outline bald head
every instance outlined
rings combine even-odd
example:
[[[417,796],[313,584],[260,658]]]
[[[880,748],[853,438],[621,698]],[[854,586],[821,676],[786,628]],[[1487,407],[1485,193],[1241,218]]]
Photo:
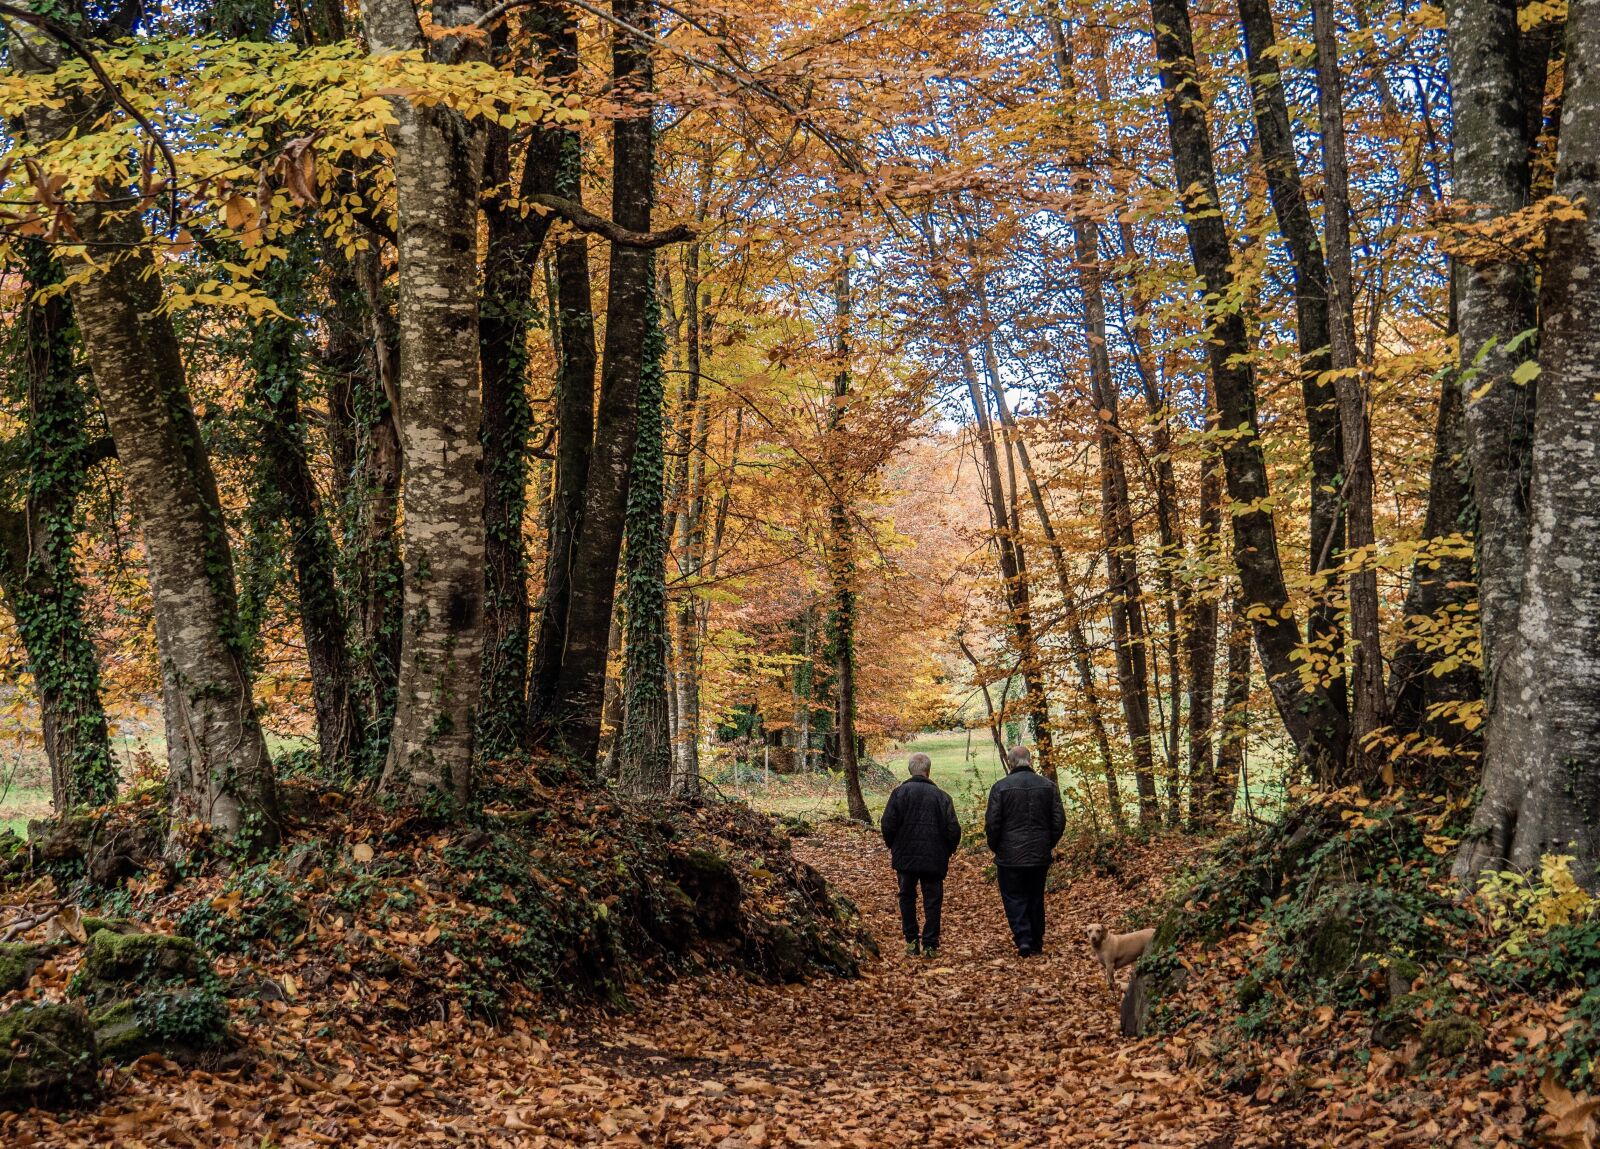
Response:
[[[1008,769],[1013,770],[1031,768],[1031,761],[1032,757],[1030,749],[1024,745],[1014,745],[1007,752]]]
[[[911,755],[908,761],[908,774],[913,777],[927,778],[931,771],[931,759],[927,754],[919,752]]]

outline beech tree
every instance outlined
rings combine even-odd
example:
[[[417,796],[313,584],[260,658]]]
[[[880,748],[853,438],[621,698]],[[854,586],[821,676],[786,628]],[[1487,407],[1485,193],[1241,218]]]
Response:
[[[1532,434],[1532,472],[1528,498],[1529,533],[1515,613],[1515,631],[1491,672],[1492,706],[1486,738],[1483,795],[1457,865],[1464,874],[1506,865],[1532,869],[1546,853],[1571,855],[1576,876],[1589,887],[1600,883],[1600,714],[1594,702],[1600,695],[1600,590],[1589,576],[1595,560],[1597,510],[1600,504],[1600,343],[1592,321],[1600,296],[1593,274],[1600,254],[1600,6],[1581,0],[1568,8],[1565,48],[1566,78],[1555,192],[1571,205],[1550,223],[1539,299],[1538,394]],[[1463,63],[1479,62],[1489,76],[1505,74],[1508,50],[1517,40],[1478,41],[1492,26],[1476,14],[1456,10],[1451,29],[1462,39]],[[1480,110],[1501,115],[1474,126],[1520,141],[1523,119],[1506,117],[1504,102]],[[1509,155],[1509,145],[1463,134],[1464,146]],[[1492,379],[1495,386],[1517,386],[1510,379]],[[1488,90],[1468,86],[1469,99]],[[1492,50],[1499,64],[1481,58]],[[1513,25],[1494,25],[1499,34]]]

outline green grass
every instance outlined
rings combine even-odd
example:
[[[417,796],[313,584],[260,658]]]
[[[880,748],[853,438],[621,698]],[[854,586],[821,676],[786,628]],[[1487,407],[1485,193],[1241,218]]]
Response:
[[[985,730],[972,731],[971,741],[972,758],[968,758],[968,732],[958,731],[922,734],[879,752],[877,759],[897,781],[906,777],[906,763],[913,752],[927,753],[932,761],[932,779],[950,793],[964,824],[975,824],[981,817],[989,788],[1002,774],[996,751]],[[718,783],[723,794],[744,799],[757,808],[775,814],[815,818],[848,814],[843,778],[822,774],[788,776],[773,774],[769,784],[761,770],[745,768],[736,779]],[[891,787],[887,785],[867,785],[864,795],[875,822],[880,815]]]

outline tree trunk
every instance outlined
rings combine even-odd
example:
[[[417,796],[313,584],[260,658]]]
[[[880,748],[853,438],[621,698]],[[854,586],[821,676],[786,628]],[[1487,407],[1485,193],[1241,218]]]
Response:
[[[512,206],[512,139],[509,129],[490,124],[484,165],[486,244],[479,335],[482,376],[486,541],[484,662],[476,750],[480,758],[504,757],[526,741],[530,613],[524,528],[533,414],[527,398],[527,340],[535,312],[531,287],[553,216]],[[578,149],[568,130],[536,127],[530,136],[514,198],[525,202],[535,194],[563,195],[563,162],[564,153]],[[576,68],[576,36],[566,13],[553,3],[528,10],[523,23],[540,49],[544,74],[556,83],[568,79]],[[502,22],[495,31],[496,49],[503,52],[507,34]],[[592,371],[586,396],[592,407]]]
[[[277,836],[277,806],[272,768],[252,698],[237,610],[232,560],[216,484],[189,397],[177,338],[161,302],[160,280],[141,230],[131,222],[92,218],[86,210],[79,230],[90,240],[89,253],[104,269],[73,288],[72,302],[124,472],[130,505],[142,525],[158,627],[166,637],[162,675],[172,683],[166,697],[179,710],[167,726],[181,741],[168,747],[176,814],[199,819],[226,833],[270,842]]]
[[[636,797],[665,797],[673,787],[673,742],[669,721],[666,578],[667,542],[665,520],[664,366],[665,342],[653,268],[648,273],[643,360],[638,387],[638,424],[628,489],[623,580],[625,597],[624,720],[618,764],[618,781],[623,792]]]
[[[273,770],[254,706],[240,625],[233,561],[214,474],[195,416],[177,336],[162,300],[162,281],[141,222],[127,215],[112,215],[96,202],[78,206],[74,222],[86,245],[66,274],[82,273],[70,292],[73,310],[122,467],[131,507],[142,526],[161,651],[172,805],[176,817],[200,819],[228,837],[252,844],[275,842],[279,829]],[[91,123],[100,109],[74,101],[61,108],[32,108],[26,115],[26,132],[37,141],[56,140]],[[60,63],[56,42],[23,31],[12,36],[13,64],[23,70],[51,71]]]
[[[364,773],[377,776],[387,758],[394,725],[402,632],[404,573],[398,538],[401,460],[395,404],[399,376],[398,337],[393,312],[384,299],[378,253],[374,250],[359,254],[352,272],[362,300],[352,298],[341,308],[354,332],[363,321],[370,331],[363,360],[350,377],[353,432],[353,468],[345,501],[346,543],[343,553],[350,571],[347,579],[359,626],[359,641],[351,652],[359,668],[358,687],[372,724],[365,745]]]
[[[1370,781],[1378,775],[1379,763],[1367,741],[1387,724],[1381,644],[1377,573],[1372,552],[1376,542],[1373,518],[1374,487],[1367,391],[1356,345],[1351,234],[1351,207],[1337,26],[1332,0],[1312,0],[1325,185],[1324,205],[1328,263],[1328,312],[1332,369],[1342,431],[1344,467],[1342,493],[1344,497],[1349,549],[1356,554],[1356,568],[1348,572],[1348,606],[1352,644],[1350,688],[1350,756],[1346,774],[1335,781]]]
[[[856,727],[855,662],[856,609],[854,539],[845,493],[844,468],[836,463],[831,469],[828,552],[828,572],[833,598],[829,630],[835,682],[835,728],[840,766],[844,774],[849,818],[871,826],[872,822],[861,788]],[[850,330],[852,307],[848,252],[844,254],[834,280],[837,367],[827,425],[830,436],[839,436],[844,428],[851,385]],[[830,454],[840,456],[837,446]]]
[[[1600,1],[1576,0],[1568,10],[1562,137],[1555,192],[1583,206],[1579,218],[1557,220],[1549,228],[1540,304],[1539,394],[1534,425],[1529,539],[1514,644],[1501,666],[1497,706],[1487,731],[1483,797],[1457,863],[1462,874],[1506,866],[1531,871],[1545,854],[1571,855],[1574,875],[1591,890],[1600,884],[1600,643],[1600,585],[1592,576],[1600,556],[1600,344],[1592,319],[1600,307],[1600,284],[1592,272],[1600,263]]]
[[[701,295],[701,243],[697,240],[689,244],[685,253],[685,279],[686,377],[678,447],[681,458],[682,488],[677,495],[676,527],[680,586],[675,633],[674,682],[675,709],[678,716],[673,791],[691,796],[699,793],[700,683],[701,660],[700,616],[704,608],[699,589],[705,558],[705,484],[708,441],[708,410],[701,394],[704,335],[710,324]],[[710,162],[702,160],[701,205],[707,201],[711,172]],[[806,731],[809,722],[802,722],[799,729]]]
[[[1207,350],[1221,430],[1229,434],[1222,451],[1228,493],[1238,508],[1233,515],[1234,552],[1242,588],[1253,608],[1255,639],[1280,716],[1302,759],[1319,778],[1346,760],[1348,731],[1344,713],[1322,684],[1302,685],[1295,653],[1301,637],[1284,581],[1272,516],[1263,505],[1269,492],[1259,427],[1249,340],[1243,315],[1233,307],[1214,310]],[[1204,99],[1197,73],[1187,0],[1150,0],[1177,182],[1184,192],[1183,216],[1193,261],[1209,305],[1214,309],[1233,292],[1230,243],[1218,193]]]
[[[1243,768],[1250,728],[1249,705],[1251,670],[1251,625],[1248,618],[1248,602],[1235,595],[1230,613],[1223,715],[1219,725],[1217,765],[1217,781],[1208,798],[1209,819],[1213,824],[1231,816]]]
[[[1329,377],[1331,332],[1328,277],[1323,250],[1302,184],[1282,79],[1270,0],[1239,0],[1239,12],[1250,78],[1257,137],[1270,198],[1279,229],[1287,245],[1294,278],[1294,300],[1302,395],[1309,438],[1309,573],[1313,576],[1314,598],[1307,620],[1307,644],[1318,654],[1332,709],[1340,713],[1348,707],[1342,662],[1344,638],[1328,576],[1318,579],[1344,548],[1346,532],[1341,484],[1345,452],[1337,392]]]
[[[1473,264],[1458,258],[1455,268],[1463,405],[1477,517],[1477,571],[1487,722],[1492,729],[1501,696],[1497,678],[1514,642],[1528,534],[1528,476],[1536,389],[1513,375],[1536,351],[1528,336],[1537,323],[1531,270],[1515,260]],[[1447,6],[1454,126],[1452,139],[1454,193],[1470,220],[1488,221],[1516,211],[1528,204],[1530,187],[1528,124],[1519,69],[1518,5],[1510,0],[1453,0]]]
[[[565,628],[554,686],[532,699],[535,743],[567,754],[583,765],[593,765],[598,752],[605,684],[605,662],[639,413],[639,394],[651,298],[653,253],[642,248],[614,246],[611,253],[604,353],[597,430],[587,470],[582,518],[571,544],[571,572],[582,577],[570,579]],[[620,31],[612,41],[614,97],[634,105],[629,115],[618,116],[613,125],[613,220],[618,226],[640,232],[649,231],[654,197],[654,146],[651,113],[652,66],[648,48]],[[612,10],[618,20],[648,33],[653,24],[652,9],[640,0],[616,0]]]
[[[300,615],[317,724],[319,752],[324,769],[337,777],[358,768],[366,726],[354,696],[344,613],[336,578],[338,556],[308,459],[307,430],[299,399],[308,368],[298,323],[268,317],[252,330],[250,357],[252,368],[250,408],[259,436],[258,472],[252,514],[270,517],[285,525],[292,554]],[[304,241],[289,240],[299,248],[268,274],[264,285],[287,315],[302,315],[308,310],[305,289],[310,254],[303,250]]]
[[[1192,590],[1188,598],[1190,609],[1185,647],[1189,668],[1188,710],[1189,714],[1188,771],[1191,782],[1190,823],[1203,826],[1214,807],[1214,797],[1220,788],[1219,769],[1214,756],[1213,735],[1218,609],[1214,585],[1199,585]],[[1195,559],[1203,567],[1210,567],[1215,561],[1221,530],[1222,474],[1217,453],[1208,449],[1201,462],[1199,513],[1199,528],[1195,541]]]
[[[399,251],[399,424],[403,473],[404,615],[395,722],[382,784],[385,789],[415,796],[437,788],[465,801],[472,789],[473,739],[482,665],[485,549],[479,369],[477,222],[484,150],[483,128],[442,105],[420,107],[396,96],[391,101]],[[412,0],[366,0],[362,14],[371,51],[379,55],[424,48],[429,59],[446,64],[484,58],[487,49],[481,36],[443,34],[425,39]],[[431,14],[439,29],[472,24],[482,9],[470,2]]]
[[[62,268],[46,246],[34,240],[19,242],[24,270],[22,313],[28,412],[21,439],[23,508],[19,513],[0,509],[0,586],[26,653],[41,711],[44,746],[50,767],[53,808],[61,815],[80,805],[99,805],[115,799],[119,779],[101,698],[99,662],[81,611],[84,589],[74,550],[81,521],[77,504],[93,464],[111,453],[88,437],[89,396],[74,359],[79,340],[67,299],[59,293],[41,299],[37,293],[62,284]]]

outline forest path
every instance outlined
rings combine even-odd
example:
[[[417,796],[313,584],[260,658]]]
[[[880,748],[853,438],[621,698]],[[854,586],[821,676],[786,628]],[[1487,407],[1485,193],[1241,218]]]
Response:
[[[602,1143],[751,1149],[759,1146],[1210,1145],[1274,1144],[1273,1136],[1248,1135],[1237,1116],[1244,1100],[1221,1092],[1160,1045],[1126,1043],[1118,1034],[1118,1004],[1081,937],[1088,921],[1118,922],[1146,885],[1126,891],[1107,878],[1083,877],[1050,894],[1046,953],[1023,962],[1015,957],[993,882],[984,879],[984,858],[958,854],[946,884],[943,949],[931,960],[902,954],[894,882],[886,851],[875,834],[830,824],[794,847],[859,905],[884,952],[857,980],[823,979],[796,986],[760,986],[735,977],[692,978],[653,992],[630,1014],[602,1021],[582,1042],[551,1049],[551,1067],[572,1084],[543,1096],[526,1114],[508,1118],[508,1125],[581,1141],[580,1128],[550,1119],[574,1090],[586,1094],[588,1113],[612,1109],[596,1130]]]

